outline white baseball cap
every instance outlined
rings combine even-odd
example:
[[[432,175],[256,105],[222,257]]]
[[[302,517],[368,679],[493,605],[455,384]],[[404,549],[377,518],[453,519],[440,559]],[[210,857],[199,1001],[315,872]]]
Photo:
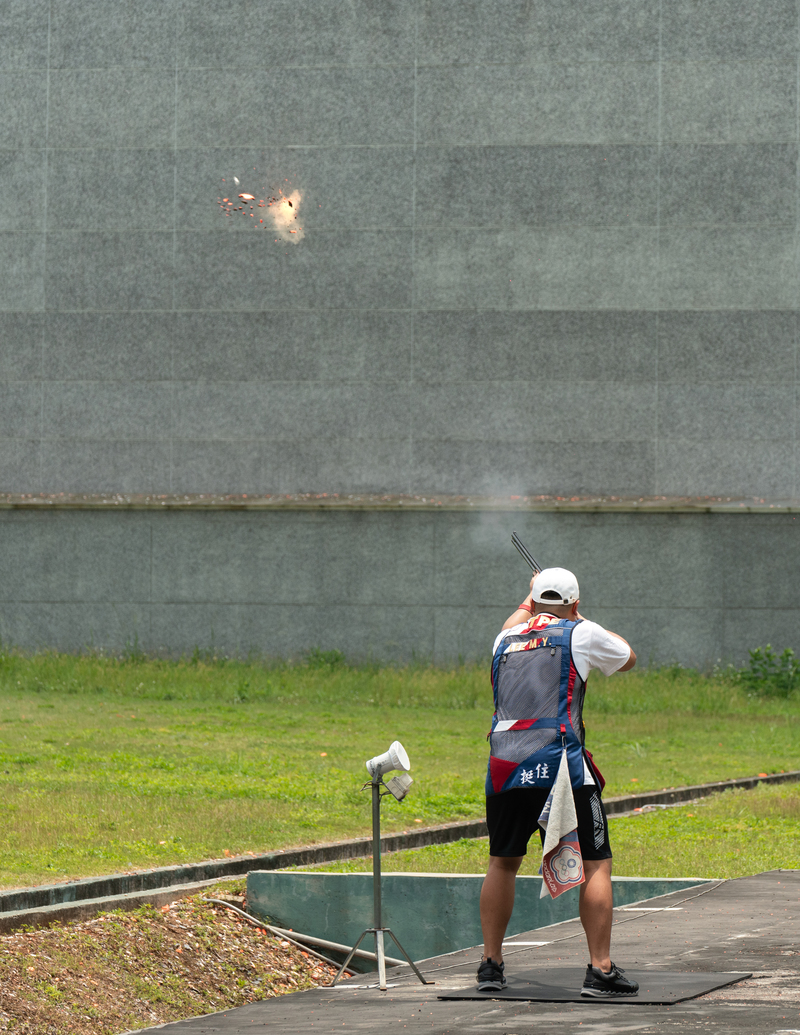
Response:
[[[579,600],[579,586],[575,575],[569,570],[558,567],[543,569],[535,578],[532,589],[532,598],[536,603],[548,604],[569,605]],[[557,594],[560,599],[556,599],[552,594]]]

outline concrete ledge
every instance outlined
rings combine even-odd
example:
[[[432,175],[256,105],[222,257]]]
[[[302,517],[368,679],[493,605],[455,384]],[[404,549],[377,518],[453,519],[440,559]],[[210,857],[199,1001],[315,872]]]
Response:
[[[160,906],[200,891],[217,881],[205,881],[197,883],[177,885],[155,891],[142,891],[35,908],[0,913],[0,932],[7,933],[21,927],[44,927],[59,923],[69,923],[89,919],[100,913],[118,910],[134,910],[145,904]]]
[[[668,496],[642,497],[603,496],[569,497],[543,496],[517,496],[401,495],[318,493],[271,495],[166,494],[160,495],[132,494],[42,494],[4,493],[0,496],[0,509],[127,510],[350,510],[367,511],[416,510],[555,512],[738,513],[800,513],[800,500],[787,498],[735,497],[690,497]]]
[[[652,792],[646,792],[636,795],[604,799],[604,804],[607,815],[620,815],[651,804],[667,804],[692,800],[731,789],[751,789],[760,784],[770,784],[800,781],[800,770],[790,772],[722,781],[678,788],[674,788]]]

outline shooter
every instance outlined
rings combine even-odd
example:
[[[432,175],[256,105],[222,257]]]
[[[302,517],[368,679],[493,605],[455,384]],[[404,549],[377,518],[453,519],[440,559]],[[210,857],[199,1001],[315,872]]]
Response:
[[[494,644],[492,674],[495,709],[490,737],[490,758],[486,784],[486,809],[491,858],[479,901],[485,952],[477,974],[478,991],[499,990],[506,986],[502,945],[514,904],[515,878],[557,779],[562,760],[568,773],[577,824],[574,855],[579,868],[582,857],[579,911],[590,954],[581,996],[602,998],[637,995],[638,983],[628,980],[610,958],[613,897],[611,878],[612,860],[607,820],[600,793],[605,782],[584,747],[585,735],[582,712],[588,674],[595,669],[607,676],[634,668],[637,658],[624,638],[579,615],[579,585],[573,573],[563,568],[543,569],[522,547],[514,533],[514,543],[534,570],[529,595],[505,623]]]

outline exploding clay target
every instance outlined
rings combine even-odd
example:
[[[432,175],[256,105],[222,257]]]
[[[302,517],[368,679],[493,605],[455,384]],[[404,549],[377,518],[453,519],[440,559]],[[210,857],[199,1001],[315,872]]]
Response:
[[[247,217],[255,219],[257,214],[256,209],[265,209],[266,222],[260,217],[255,227],[266,229],[278,234],[274,241],[288,241],[295,244],[304,237],[304,229],[298,218],[303,196],[299,188],[290,192],[281,187],[269,191],[266,198],[258,199],[256,195],[242,191],[235,200],[229,197],[218,197],[217,202],[218,206],[227,218],[240,213]],[[233,179],[238,187],[241,182],[234,175]]]

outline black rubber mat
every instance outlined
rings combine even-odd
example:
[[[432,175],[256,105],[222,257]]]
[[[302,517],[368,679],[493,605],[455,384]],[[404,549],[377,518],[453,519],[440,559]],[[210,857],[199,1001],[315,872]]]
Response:
[[[548,1002],[573,1002],[594,1003],[611,1001],[638,1004],[671,1004],[694,998],[714,990],[750,978],[750,973],[727,973],[677,972],[651,969],[642,971],[625,968],[625,975],[640,984],[638,996],[623,996],[596,998],[582,997],[580,991],[585,975],[585,968],[551,968],[518,972],[507,975],[508,986],[500,991],[479,992],[474,986],[439,994],[437,998],[443,1000],[468,999],[503,999]]]

